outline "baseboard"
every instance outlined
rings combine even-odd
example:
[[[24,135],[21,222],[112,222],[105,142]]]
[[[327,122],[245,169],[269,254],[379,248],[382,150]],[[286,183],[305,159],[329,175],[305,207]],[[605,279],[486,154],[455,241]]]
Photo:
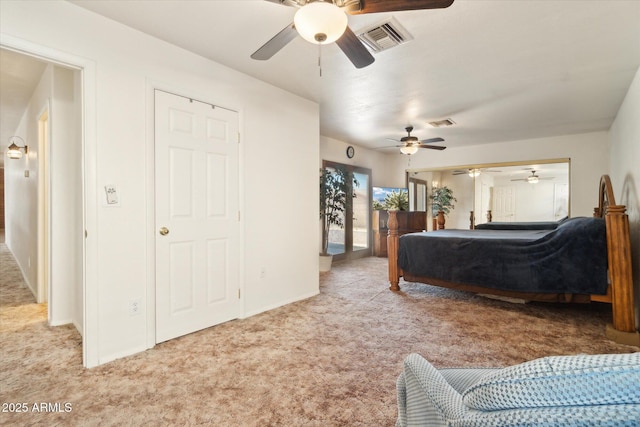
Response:
[[[59,320],[54,322],[51,322],[50,321],[49,326],[55,327],[62,326],[70,324],[74,324],[74,323],[72,319],[67,319],[63,320]]]
[[[319,290],[308,293],[301,295],[274,305],[263,307],[258,310],[256,310],[244,313],[244,315],[240,318],[246,318],[265,312],[287,305],[296,302],[300,301],[319,295]]]
[[[640,334],[638,331],[634,332],[624,332],[614,329],[612,324],[608,323],[606,326],[606,336],[610,339],[617,343],[622,344],[633,346],[640,347]]]
[[[72,322],[79,334],[84,338],[84,336],[83,329],[81,328],[79,323],[74,320],[73,322]]]
[[[145,346],[137,347],[126,351],[115,353],[110,354],[99,358],[98,365],[103,365],[110,362],[127,357],[131,356],[135,354],[141,353],[147,350]]]

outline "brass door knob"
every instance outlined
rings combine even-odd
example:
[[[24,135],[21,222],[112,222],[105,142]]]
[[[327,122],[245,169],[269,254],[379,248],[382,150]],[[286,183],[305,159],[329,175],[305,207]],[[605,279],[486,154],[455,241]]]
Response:
[[[161,227],[163,228],[160,228],[159,233],[164,236],[165,235],[169,234],[169,229],[165,227]]]

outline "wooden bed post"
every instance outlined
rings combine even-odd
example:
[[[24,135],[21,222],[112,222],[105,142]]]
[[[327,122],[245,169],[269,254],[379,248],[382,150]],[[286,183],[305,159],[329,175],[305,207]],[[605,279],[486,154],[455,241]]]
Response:
[[[606,216],[608,255],[608,260],[611,280],[612,296],[613,326],[617,331],[628,332],[635,332],[635,323],[634,302],[631,260],[630,234],[628,218],[625,205],[609,205],[606,210]]]
[[[398,255],[399,239],[398,228],[397,211],[392,211],[387,212],[389,213],[387,225],[388,229],[387,246],[388,258],[390,261],[388,263],[390,290],[395,291],[400,291],[399,282],[400,275],[399,272],[399,268],[397,264]]]
[[[628,343],[634,345],[640,344],[640,336],[636,331],[632,272],[630,232],[628,218],[625,206],[616,204],[610,179],[608,175],[603,175],[600,180],[599,197],[599,204],[594,210],[594,216],[605,218],[606,226],[608,262],[613,320],[613,330],[607,329],[607,336],[615,341]]]

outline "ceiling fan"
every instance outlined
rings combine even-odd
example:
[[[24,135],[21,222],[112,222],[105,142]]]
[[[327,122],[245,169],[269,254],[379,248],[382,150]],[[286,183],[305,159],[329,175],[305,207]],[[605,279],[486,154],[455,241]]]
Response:
[[[392,146],[395,147],[399,147],[401,152],[408,155],[415,154],[419,148],[424,148],[438,150],[443,150],[447,148],[445,146],[441,146],[427,145],[436,142],[442,142],[445,140],[439,137],[431,138],[423,140],[419,140],[417,137],[410,135],[413,130],[413,126],[408,126],[404,128],[407,132],[407,136],[401,138],[400,140],[390,139],[388,140],[399,142],[402,144]],[[383,148],[389,148],[387,147],[380,147]]]
[[[540,178],[537,174],[536,176],[535,170],[531,170],[531,175],[526,177],[526,178],[515,179],[511,179],[511,181],[525,181],[529,183],[534,184],[539,182],[539,180],[550,180],[555,178],[553,177],[548,177]]]
[[[287,26],[251,55],[251,59],[266,60],[270,58],[295,38],[298,33],[306,40],[315,44],[327,44],[335,42],[356,68],[363,68],[374,62],[374,58],[366,47],[360,41],[356,35],[348,26],[347,14],[360,14],[443,8],[450,6],[454,0],[396,0],[392,1],[384,0],[264,0],[276,3],[299,8],[294,17],[294,22]]]

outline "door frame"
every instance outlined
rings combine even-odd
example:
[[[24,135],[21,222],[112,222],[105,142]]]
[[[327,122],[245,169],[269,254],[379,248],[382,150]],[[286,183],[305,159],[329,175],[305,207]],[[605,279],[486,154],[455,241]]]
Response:
[[[146,220],[147,224],[146,235],[146,251],[147,255],[146,270],[147,277],[146,296],[146,346],[148,350],[156,345],[156,235],[157,231],[155,221],[156,216],[155,179],[155,91],[158,90],[175,94],[179,96],[200,100],[206,103],[234,111],[238,113],[238,126],[240,142],[238,147],[239,201],[240,220],[239,225],[239,247],[238,252],[239,260],[238,285],[241,293],[239,315],[240,319],[246,317],[245,280],[245,264],[244,201],[245,188],[244,173],[244,112],[242,106],[234,105],[231,100],[212,100],[205,90],[200,87],[190,87],[174,85],[148,78],[146,82],[146,151],[145,155],[146,163]]]
[[[82,105],[81,110],[81,135],[83,191],[82,190],[83,222],[85,235],[81,265],[83,269],[82,298],[82,344],[83,366],[89,368],[99,365],[98,336],[99,303],[98,298],[98,252],[97,233],[98,196],[97,191],[97,126],[96,122],[97,108],[97,99],[96,86],[97,82],[96,65],[94,61],[5,34],[0,34],[0,47],[58,65],[79,71],[81,78]]]
[[[340,168],[344,169],[351,174],[356,173],[366,174],[369,178],[367,191],[369,202],[367,213],[368,235],[367,242],[368,248],[364,250],[353,251],[353,212],[349,215],[347,215],[350,203],[347,203],[347,212],[345,212],[345,252],[340,254],[334,254],[332,259],[337,261],[355,259],[373,255],[373,242],[372,209],[372,170],[368,168],[326,160],[322,160],[322,168]],[[351,186],[352,181],[348,182]]]
[[[51,289],[50,275],[51,247],[50,242],[51,236],[50,232],[51,228],[50,197],[50,120],[50,107],[48,100],[37,116],[38,130],[38,185],[37,220],[38,224],[37,229],[37,299],[37,303],[41,303],[48,302]],[[47,305],[48,316],[48,320],[51,325],[51,303]]]
[[[409,211],[416,211],[417,206],[419,198],[419,195],[417,189],[420,184],[425,185],[424,204],[424,211],[428,211],[428,204],[429,184],[426,180],[410,177],[408,173],[407,174],[409,202]]]

